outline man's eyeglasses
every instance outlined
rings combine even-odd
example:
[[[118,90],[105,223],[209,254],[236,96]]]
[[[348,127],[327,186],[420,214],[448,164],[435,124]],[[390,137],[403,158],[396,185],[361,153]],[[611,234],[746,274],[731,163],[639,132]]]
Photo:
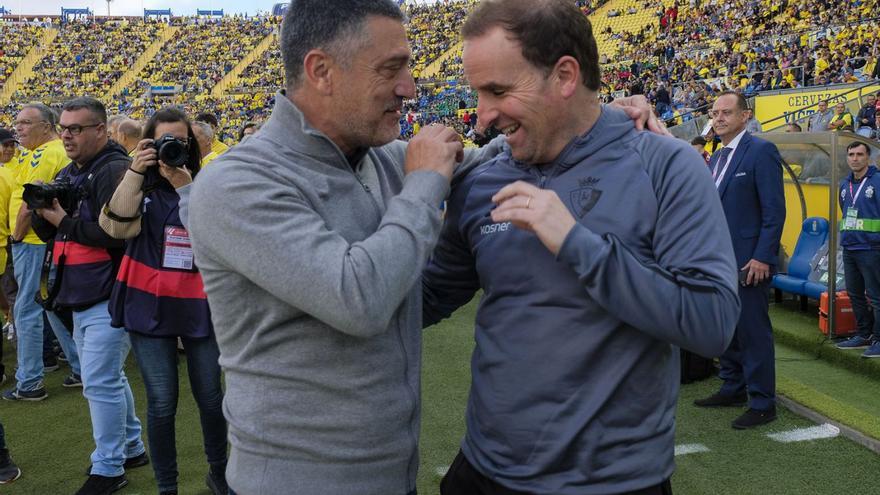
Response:
[[[99,124],[85,125],[78,125],[76,124],[68,126],[58,125],[61,135],[65,132],[69,132],[71,136],[77,136],[81,134],[84,129],[89,128],[96,127],[103,124]]]
[[[36,124],[41,123],[48,123],[48,122],[44,120],[35,121],[24,119],[26,120],[18,120],[13,122],[13,127],[29,127]]]

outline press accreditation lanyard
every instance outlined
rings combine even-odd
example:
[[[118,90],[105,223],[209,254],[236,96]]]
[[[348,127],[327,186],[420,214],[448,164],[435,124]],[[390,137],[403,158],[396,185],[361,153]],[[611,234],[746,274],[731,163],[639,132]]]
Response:
[[[845,220],[845,229],[855,229],[857,225],[858,211],[856,207],[856,202],[864,186],[867,181],[867,177],[864,177],[860,185],[854,194],[853,191],[853,184],[851,180],[849,182],[849,190],[852,201],[851,207],[847,209]]]
[[[861,192],[863,187],[867,181],[867,177],[864,177],[854,195],[853,192],[853,183],[850,179],[849,184],[849,188],[850,194],[852,198],[852,207],[855,207],[857,199]]]

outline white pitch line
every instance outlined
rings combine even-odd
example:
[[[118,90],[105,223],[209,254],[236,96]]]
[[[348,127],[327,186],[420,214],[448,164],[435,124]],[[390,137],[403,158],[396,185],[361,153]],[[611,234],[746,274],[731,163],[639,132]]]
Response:
[[[435,469],[435,474],[441,477],[445,476],[448,471],[449,467],[447,466],[440,466]]]
[[[709,452],[710,450],[708,447],[702,444],[681,444],[675,446],[674,451],[675,456],[685,455],[695,453]]]
[[[779,442],[786,443],[813,440],[837,437],[840,433],[839,428],[827,423],[821,425],[782,432],[774,433],[768,433],[766,436]]]

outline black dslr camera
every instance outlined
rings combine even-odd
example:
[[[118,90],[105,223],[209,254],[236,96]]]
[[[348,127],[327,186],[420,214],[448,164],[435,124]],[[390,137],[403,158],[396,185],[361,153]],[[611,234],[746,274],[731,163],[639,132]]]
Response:
[[[67,178],[63,178],[50,183],[36,184],[25,184],[22,199],[32,211],[33,209],[53,208],[53,200],[57,199],[60,205],[68,214],[72,214],[75,210],[77,206],[77,202],[82,198],[82,193],[81,189],[74,186]]]
[[[153,146],[156,149],[158,158],[166,165],[172,167],[180,167],[186,164],[189,158],[189,148],[186,142],[175,137],[170,134],[166,134],[154,141]]]

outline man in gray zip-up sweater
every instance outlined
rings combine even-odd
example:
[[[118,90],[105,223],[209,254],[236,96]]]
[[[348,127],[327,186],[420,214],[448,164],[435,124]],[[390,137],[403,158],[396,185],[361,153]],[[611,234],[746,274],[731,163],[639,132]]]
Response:
[[[472,171],[451,193],[444,229],[424,277],[424,325],[445,318],[482,288],[484,292],[476,317],[471,389],[466,414],[466,434],[460,452],[441,483],[442,495],[609,495],[614,494],[669,495],[673,468],[674,420],[679,378],[678,346],[706,356],[720,356],[731,340],[739,311],[734,256],[721,205],[704,162],[686,142],[637,131],[621,111],[599,105],[596,95],[599,85],[598,56],[589,24],[570,0],[482,0],[463,27],[465,74],[478,95],[478,126],[496,125],[507,137],[508,150]]]
[[[224,406],[232,449],[227,470],[228,485],[240,495],[325,494],[404,495],[414,491],[418,462],[421,293],[416,283],[440,231],[440,205],[448,191],[454,160],[462,151],[460,140],[450,128],[427,127],[407,145],[397,140],[402,98],[414,98],[415,86],[408,68],[409,52],[399,8],[390,0],[299,0],[292,3],[283,23],[281,41],[288,93],[278,93],[271,118],[251,139],[227,152],[201,173],[190,193],[187,224],[211,309],[227,385]],[[482,160],[480,153],[471,153],[469,160]]]

